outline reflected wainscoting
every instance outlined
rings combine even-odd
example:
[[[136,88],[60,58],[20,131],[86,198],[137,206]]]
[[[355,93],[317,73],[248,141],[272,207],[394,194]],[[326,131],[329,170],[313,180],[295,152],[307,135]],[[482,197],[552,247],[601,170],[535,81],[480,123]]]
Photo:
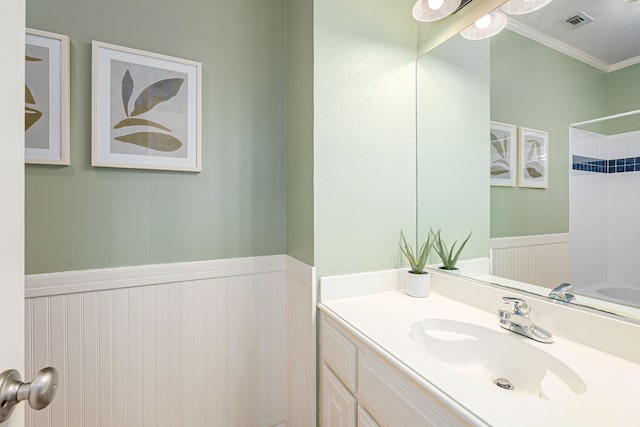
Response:
[[[497,276],[522,282],[529,283],[549,288],[553,288],[562,283],[571,281],[571,246],[569,233],[552,234],[498,238],[490,239],[491,274]]]
[[[274,256],[63,273],[28,276],[26,288],[26,377],[31,378],[41,367],[53,365],[61,372],[58,396],[50,407],[38,412],[27,410],[26,425],[31,427],[60,426],[301,426],[312,425],[315,418],[315,286],[314,269],[290,257]]]

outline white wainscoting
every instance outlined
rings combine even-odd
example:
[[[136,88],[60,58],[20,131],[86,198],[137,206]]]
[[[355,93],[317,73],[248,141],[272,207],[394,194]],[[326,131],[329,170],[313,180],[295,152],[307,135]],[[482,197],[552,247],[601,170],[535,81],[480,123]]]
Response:
[[[288,389],[289,399],[288,418],[289,426],[296,427],[315,426],[316,422],[316,301],[317,291],[315,269],[291,257],[287,257],[285,264],[285,269],[287,273],[287,329],[288,345],[287,349],[288,359]]]
[[[495,238],[490,240],[491,275],[497,276],[550,288],[554,287],[562,283],[571,281],[571,272],[570,259],[571,253],[569,233]]]
[[[315,404],[315,386],[297,373],[314,371],[315,344],[313,268],[281,255],[156,266],[146,266],[28,276],[26,282],[26,379],[42,367],[52,365],[60,371],[60,389],[51,407],[38,412],[27,410],[27,427],[68,426],[80,427],[99,426],[135,427],[144,426],[242,426],[255,427],[311,425],[287,422],[291,409]],[[286,266],[298,267],[294,273],[284,271]],[[298,352],[291,351],[293,342],[298,348]]]

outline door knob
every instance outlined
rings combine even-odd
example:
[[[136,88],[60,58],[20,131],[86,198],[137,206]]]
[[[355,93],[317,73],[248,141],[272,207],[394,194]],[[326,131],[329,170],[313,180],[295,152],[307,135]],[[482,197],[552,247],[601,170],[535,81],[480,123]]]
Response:
[[[56,370],[50,366],[39,371],[33,379],[31,383],[23,383],[19,372],[15,370],[6,370],[0,374],[0,423],[2,423],[10,417],[16,404],[23,400],[27,400],[32,409],[39,410],[45,408],[51,403],[55,396],[57,390],[58,380],[58,374]]]

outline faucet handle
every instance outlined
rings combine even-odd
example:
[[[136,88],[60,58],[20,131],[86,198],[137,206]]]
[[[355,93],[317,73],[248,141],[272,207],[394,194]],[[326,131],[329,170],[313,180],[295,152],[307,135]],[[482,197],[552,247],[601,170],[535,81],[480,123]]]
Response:
[[[575,295],[567,292],[571,290],[572,286],[570,283],[562,283],[556,287],[551,290],[549,294],[549,298],[561,301],[568,302],[575,302]]]
[[[520,298],[514,297],[502,297],[504,304],[513,304],[513,309],[515,314],[524,316],[528,314],[531,310],[526,301]]]

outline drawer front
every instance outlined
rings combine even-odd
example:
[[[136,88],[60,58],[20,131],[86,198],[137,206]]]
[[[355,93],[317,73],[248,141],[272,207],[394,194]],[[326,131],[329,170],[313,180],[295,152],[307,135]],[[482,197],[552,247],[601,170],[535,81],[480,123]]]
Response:
[[[358,406],[358,412],[357,416],[358,418],[357,427],[380,427],[379,425],[367,411],[362,406]]]
[[[360,351],[358,370],[358,398],[383,425],[398,427],[419,427],[466,426],[470,425],[458,416],[454,412],[431,395],[407,379],[400,377],[401,373],[392,371],[392,369],[381,361],[366,352]]]
[[[356,427],[356,410],[357,404],[356,400],[353,396],[327,367],[323,366],[322,372],[321,401],[321,427]]]
[[[357,347],[327,321],[323,321],[322,334],[322,350],[323,358],[325,362],[348,388],[350,391],[355,392],[356,379],[357,351]]]

